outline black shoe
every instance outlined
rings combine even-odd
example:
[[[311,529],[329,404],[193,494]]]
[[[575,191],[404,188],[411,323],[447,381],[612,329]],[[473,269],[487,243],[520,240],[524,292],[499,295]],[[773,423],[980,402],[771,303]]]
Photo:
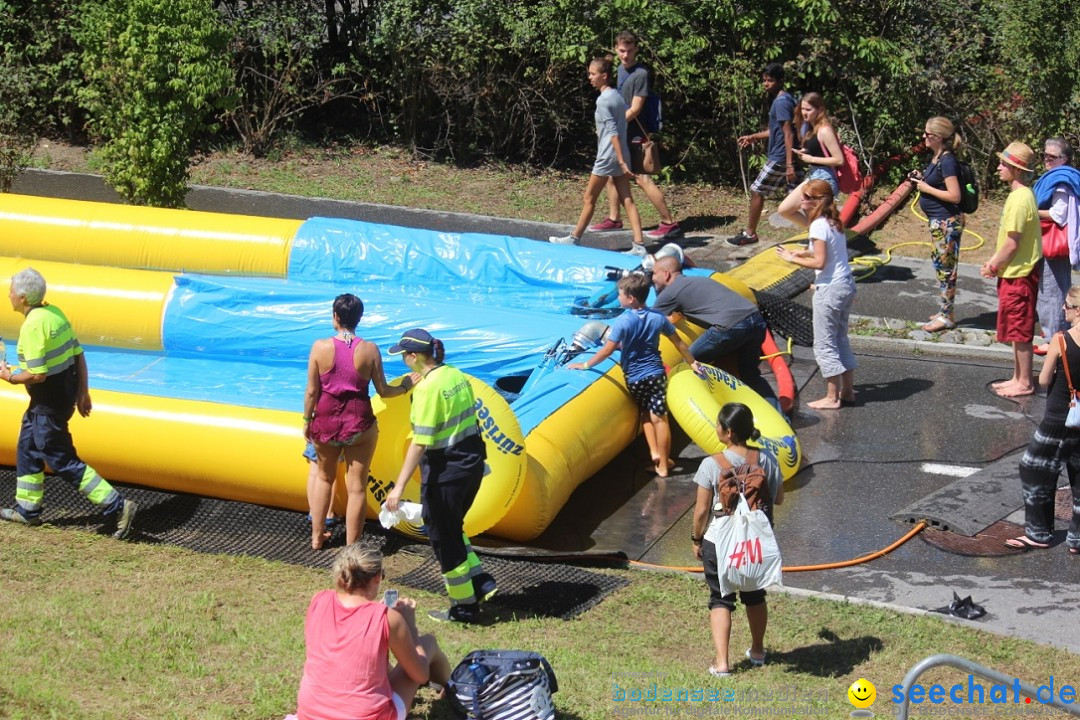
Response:
[[[758,242],[759,238],[756,235],[752,236],[748,234],[744,230],[736,235],[726,239],[727,243],[734,246],[744,246]]]
[[[438,622],[451,622],[469,624],[473,624],[479,622],[480,614],[479,604],[475,603],[452,606],[447,610],[433,610],[428,612],[428,616],[432,619]]]
[[[479,603],[483,603],[488,601],[496,595],[498,591],[497,583],[493,577],[487,573],[481,573],[473,578],[474,590]]]

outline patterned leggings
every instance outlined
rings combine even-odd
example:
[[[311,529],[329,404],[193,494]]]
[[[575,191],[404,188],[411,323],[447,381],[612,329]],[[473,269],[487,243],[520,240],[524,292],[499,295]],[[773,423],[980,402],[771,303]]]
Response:
[[[1019,464],[1019,469],[1025,512],[1026,536],[1035,542],[1046,543],[1051,540],[1054,526],[1055,495],[1059,477],[1062,469],[1066,470],[1073,493],[1072,518],[1066,541],[1069,547],[1080,548],[1080,431],[1065,428],[1063,423],[1048,422],[1044,420],[1037,429]]]
[[[938,278],[940,297],[940,314],[949,319],[954,319],[954,306],[960,246],[964,227],[961,215],[945,219],[930,219],[929,226],[932,247],[931,259]]]

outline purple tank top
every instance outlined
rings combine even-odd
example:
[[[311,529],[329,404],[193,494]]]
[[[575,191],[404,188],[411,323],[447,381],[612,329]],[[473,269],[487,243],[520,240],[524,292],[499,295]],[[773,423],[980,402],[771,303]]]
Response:
[[[332,337],[335,354],[333,364],[330,370],[320,375],[320,383],[323,392],[339,397],[354,396],[368,398],[368,392],[369,380],[362,378],[356,370],[353,362],[354,344],[363,341],[358,337],[354,337],[351,341],[346,342],[337,337]]]

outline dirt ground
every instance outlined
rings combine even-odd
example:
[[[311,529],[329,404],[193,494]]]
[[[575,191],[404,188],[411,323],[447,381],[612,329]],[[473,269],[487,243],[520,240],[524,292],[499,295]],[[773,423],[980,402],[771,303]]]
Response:
[[[300,147],[257,158],[229,150],[196,157],[191,169],[191,183],[242,188],[330,198],[570,224],[580,211],[585,174],[495,164],[474,168],[460,168],[448,164],[414,160],[404,149],[358,144],[323,148]],[[724,237],[736,234],[746,220],[748,202],[743,190],[699,183],[670,183],[662,185],[669,207],[687,231]],[[929,257],[927,225],[906,205],[870,236],[880,250],[904,256]],[[991,256],[1003,199],[1002,193],[984,194],[978,212],[969,217],[961,260],[978,264]],[[32,167],[77,172],[96,172],[94,155],[85,148],[46,139],[35,151]],[[780,197],[767,201],[758,233],[767,241],[781,241],[795,233],[790,229],[772,227],[768,221],[779,201]],[[645,227],[655,226],[659,216],[639,190],[635,194]],[[870,213],[894,188],[877,188],[862,210]],[[602,199],[594,219],[601,219],[604,205]]]

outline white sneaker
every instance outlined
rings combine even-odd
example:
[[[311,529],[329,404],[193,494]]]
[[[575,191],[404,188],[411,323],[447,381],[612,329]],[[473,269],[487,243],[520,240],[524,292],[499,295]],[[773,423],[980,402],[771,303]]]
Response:
[[[636,243],[632,245],[630,250],[624,252],[623,254],[644,258],[647,254],[644,244],[636,244]]]
[[[553,244],[568,245],[577,245],[580,243],[580,239],[570,234],[566,236],[550,236],[548,241]]]

